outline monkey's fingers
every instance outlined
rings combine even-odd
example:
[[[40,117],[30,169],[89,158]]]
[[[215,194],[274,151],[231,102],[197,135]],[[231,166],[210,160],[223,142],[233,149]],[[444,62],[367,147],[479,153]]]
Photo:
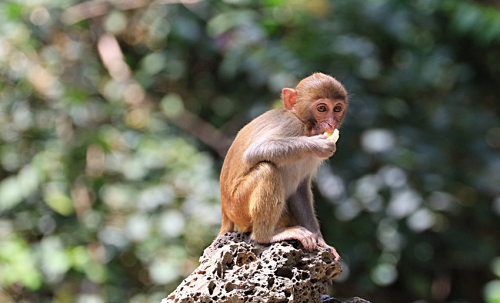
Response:
[[[298,239],[302,244],[304,247],[306,249],[311,252],[317,248],[317,246],[316,241],[311,237],[307,237],[298,237]]]
[[[302,229],[305,231],[297,233],[297,238],[307,250],[312,252],[314,250],[317,248],[317,241],[314,235],[304,228]]]
[[[335,261],[339,261],[340,260],[340,256],[336,250],[335,248],[331,247],[330,246],[333,256],[334,254],[334,257]]]
[[[318,242],[318,246],[325,248],[331,249],[330,250],[334,257],[335,261],[339,261],[340,260],[340,256],[334,247],[330,246],[323,241],[325,240],[319,240]]]

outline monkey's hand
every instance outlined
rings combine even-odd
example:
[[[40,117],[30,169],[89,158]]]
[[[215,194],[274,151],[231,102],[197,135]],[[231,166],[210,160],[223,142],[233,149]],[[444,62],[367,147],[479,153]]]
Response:
[[[312,142],[313,142],[315,147],[314,152],[317,156],[323,159],[326,159],[332,156],[336,150],[336,145],[334,141],[332,140],[328,140],[327,136],[323,134],[324,135],[318,135],[309,137]]]
[[[318,240],[317,245],[324,248],[330,249],[331,253],[333,254],[336,261],[338,261],[340,260],[340,256],[334,247],[327,245],[323,238],[318,238]]]

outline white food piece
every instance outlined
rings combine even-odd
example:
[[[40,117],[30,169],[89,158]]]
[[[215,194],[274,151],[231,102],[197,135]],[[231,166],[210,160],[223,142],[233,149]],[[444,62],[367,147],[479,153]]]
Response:
[[[325,132],[324,135],[325,135],[329,138],[326,139],[334,141],[336,143],[338,141],[339,137],[339,131],[340,130],[336,129],[332,132]]]

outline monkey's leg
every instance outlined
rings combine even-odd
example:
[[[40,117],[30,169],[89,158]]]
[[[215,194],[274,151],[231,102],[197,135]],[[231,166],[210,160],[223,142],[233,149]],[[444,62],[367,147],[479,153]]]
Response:
[[[286,214],[285,205],[284,188],[281,173],[274,164],[267,162],[262,162],[256,168],[251,177],[246,180],[254,180],[253,190],[250,196],[249,209],[252,222],[252,231],[251,238],[260,243],[272,243],[287,240],[297,239],[303,244],[305,248],[311,251],[317,247],[317,236],[302,226],[284,227],[276,229],[278,223],[284,214]]]
[[[234,231],[234,222],[229,219],[224,210],[222,212],[222,225],[219,234],[219,236],[224,234],[228,232]]]
[[[275,229],[283,211],[285,206],[284,191],[281,174],[277,167],[273,163],[267,162],[261,162],[255,168],[247,177],[248,184],[244,185],[251,189],[249,200],[249,210],[251,219],[252,229],[251,238],[260,243],[269,243],[275,234]]]

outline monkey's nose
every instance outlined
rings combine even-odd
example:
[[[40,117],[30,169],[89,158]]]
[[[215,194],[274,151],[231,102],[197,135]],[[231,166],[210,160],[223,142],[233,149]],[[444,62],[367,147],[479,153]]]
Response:
[[[335,123],[333,123],[329,121],[322,121],[322,123],[320,123],[320,128],[322,132],[333,132],[336,128]]]

